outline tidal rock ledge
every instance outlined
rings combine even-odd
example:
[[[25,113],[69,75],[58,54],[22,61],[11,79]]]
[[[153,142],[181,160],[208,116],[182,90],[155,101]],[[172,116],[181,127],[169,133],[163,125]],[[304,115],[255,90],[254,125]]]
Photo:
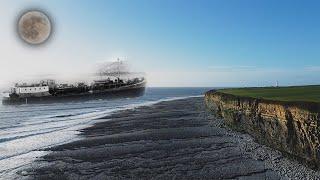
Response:
[[[207,108],[223,118],[226,125],[235,130],[245,132],[251,135],[260,143],[264,144],[281,151],[289,155],[314,168],[320,169],[320,103],[304,102],[289,102],[260,99],[248,97],[240,97],[213,90],[205,93],[205,101]]]

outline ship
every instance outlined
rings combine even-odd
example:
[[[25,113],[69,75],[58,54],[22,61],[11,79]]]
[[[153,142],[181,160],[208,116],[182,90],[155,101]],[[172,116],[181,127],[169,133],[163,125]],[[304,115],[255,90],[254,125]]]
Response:
[[[127,72],[121,72],[119,68],[120,61],[118,60],[117,65],[117,71],[113,71],[105,70],[106,68],[98,73],[100,78],[92,81],[94,82],[88,83],[80,82],[71,84],[65,83],[56,83],[56,81],[52,79],[41,80],[37,83],[16,83],[4,97],[3,96],[2,103],[3,105],[22,104],[47,103],[64,102],[69,102],[91,100],[96,100],[116,98],[121,98],[138,97],[144,95],[145,90],[146,86],[146,81],[145,77],[138,77],[124,78],[120,76],[125,74],[127,75],[131,73]]]

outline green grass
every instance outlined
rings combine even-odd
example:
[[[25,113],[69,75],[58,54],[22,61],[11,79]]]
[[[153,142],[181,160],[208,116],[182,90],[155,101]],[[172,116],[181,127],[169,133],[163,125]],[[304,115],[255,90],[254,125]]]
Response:
[[[238,96],[241,96],[257,98],[273,100],[286,101],[292,101],[315,102],[320,103],[320,85],[315,85],[311,86],[306,86],[284,87],[275,87],[253,88],[242,88],[222,89],[217,91]]]

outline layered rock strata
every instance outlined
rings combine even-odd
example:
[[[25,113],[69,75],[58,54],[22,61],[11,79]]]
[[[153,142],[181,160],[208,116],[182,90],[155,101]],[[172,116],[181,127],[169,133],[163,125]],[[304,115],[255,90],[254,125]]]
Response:
[[[208,91],[205,96],[205,100],[207,108],[224,118],[226,125],[236,130],[245,132],[251,135],[260,143],[262,143],[293,156],[302,161],[315,168],[319,168],[320,162],[320,103],[304,102],[287,102],[268,100],[246,97],[241,97],[216,91]]]

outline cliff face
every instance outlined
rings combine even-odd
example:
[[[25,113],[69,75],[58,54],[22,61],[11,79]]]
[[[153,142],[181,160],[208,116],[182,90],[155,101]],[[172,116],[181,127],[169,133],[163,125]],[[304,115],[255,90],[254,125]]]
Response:
[[[294,156],[306,163],[315,167],[320,167],[320,105],[316,103],[290,102],[283,102],[258,99],[246,97],[239,97],[214,91],[208,91],[205,96],[205,101],[208,108],[224,118],[226,124],[233,129],[246,132],[252,135],[257,141]]]

